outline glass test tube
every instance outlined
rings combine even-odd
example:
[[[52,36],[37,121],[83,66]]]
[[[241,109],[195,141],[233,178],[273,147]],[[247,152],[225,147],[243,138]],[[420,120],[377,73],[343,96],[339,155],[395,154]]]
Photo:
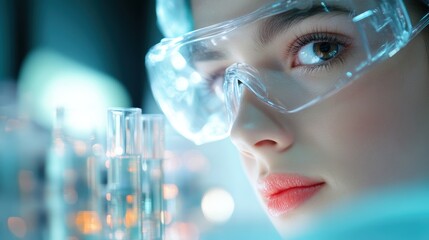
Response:
[[[164,119],[162,115],[156,114],[142,114],[142,129],[143,133],[142,150],[142,201],[143,240],[160,240],[164,239],[163,211],[164,207],[163,200],[163,169],[164,147]]]
[[[107,171],[107,192],[106,196],[107,202],[107,214],[106,219],[109,230],[107,234],[108,239],[135,240],[142,239],[141,204],[142,198],[141,175],[141,152],[141,142],[142,138],[141,123],[141,109],[137,108],[113,108],[108,110],[107,135],[107,155],[108,159],[106,163]]]
[[[67,109],[60,107],[56,109],[56,115],[52,135],[52,145],[49,151],[46,166],[47,177],[46,198],[48,225],[47,238],[51,240],[62,239],[91,240],[102,239],[100,235],[102,231],[102,217],[103,211],[101,207],[101,182],[99,172],[99,168],[100,164],[103,159],[102,146],[96,133],[95,129],[79,121],[75,121],[92,117],[92,114],[80,109]]]

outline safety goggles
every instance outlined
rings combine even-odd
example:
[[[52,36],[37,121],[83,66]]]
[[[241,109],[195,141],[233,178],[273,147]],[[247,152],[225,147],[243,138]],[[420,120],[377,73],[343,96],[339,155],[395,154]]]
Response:
[[[373,64],[390,58],[402,48],[428,24],[429,16],[427,10],[419,14],[417,24],[412,24],[412,19],[403,0],[336,0],[326,1],[304,0],[285,0],[266,5],[251,13],[238,18],[188,33],[180,37],[164,39],[146,54],[146,65],[154,97],[172,125],[180,133],[197,144],[201,144],[222,139],[228,136],[239,107],[243,92],[247,90],[251,92],[262,102],[282,113],[293,113],[309,107],[335,93],[357,78]]]

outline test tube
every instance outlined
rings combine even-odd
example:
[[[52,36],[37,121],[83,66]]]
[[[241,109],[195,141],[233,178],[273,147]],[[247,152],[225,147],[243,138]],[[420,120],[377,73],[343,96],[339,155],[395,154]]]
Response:
[[[106,163],[107,171],[107,191],[106,195],[107,205],[107,212],[106,221],[109,228],[107,235],[107,239],[134,240],[142,239],[142,224],[141,217],[142,211],[141,207],[142,197],[142,187],[141,183],[142,161],[142,147],[141,142],[142,138],[141,117],[141,109],[137,108],[112,108],[108,110],[107,133],[107,155],[108,159]]]
[[[163,211],[164,207],[163,194],[163,170],[164,148],[164,120],[163,115],[157,114],[142,114],[142,129],[143,135],[142,148],[142,192],[143,200],[142,204],[143,238],[145,240],[160,240],[164,239]]]
[[[95,112],[83,109],[74,109],[59,107],[56,110],[55,119],[52,131],[52,143],[49,149],[45,167],[47,178],[47,182],[45,191],[46,197],[47,216],[48,224],[47,239],[51,240],[62,239],[90,240],[103,239],[100,235],[103,229],[102,222],[102,214],[104,213],[101,206],[101,181],[99,172],[101,164],[104,159],[101,142],[99,140],[99,133],[88,120],[96,118]]]

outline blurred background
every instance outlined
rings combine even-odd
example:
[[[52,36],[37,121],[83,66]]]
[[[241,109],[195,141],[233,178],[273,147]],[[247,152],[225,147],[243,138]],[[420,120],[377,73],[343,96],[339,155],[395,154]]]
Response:
[[[76,162],[63,170],[55,164],[59,152],[64,153],[68,143],[71,153],[83,160],[88,171],[90,160],[103,164],[103,138],[94,137],[105,128],[103,114],[107,107],[135,107],[142,108],[143,113],[161,113],[151,95],[144,66],[144,57],[147,50],[161,39],[155,16],[155,1],[83,0],[0,0],[0,207],[0,239],[47,239],[62,233],[49,232],[55,214],[46,211],[47,207],[57,204],[65,199],[68,204],[75,204],[85,197],[89,201],[88,194],[81,194],[83,186],[79,184],[80,164]],[[176,240],[280,239],[260,207],[241,167],[238,155],[228,140],[197,147],[181,137],[167,123],[166,130],[165,176],[164,195],[166,209],[164,222],[167,240]],[[103,228],[105,221],[85,212],[78,212],[71,221],[81,233],[69,239],[98,239],[83,236],[87,233],[92,236]],[[82,110],[73,122],[69,134],[59,133],[58,116],[55,122],[55,110],[57,106]],[[53,196],[51,192],[56,186],[48,184],[58,178],[72,181],[61,196]],[[90,134],[75,134],[83,128],[91,128]],[[65,211],[58,205],[58,211]],[[60,136],[64,141],[59,143]]]

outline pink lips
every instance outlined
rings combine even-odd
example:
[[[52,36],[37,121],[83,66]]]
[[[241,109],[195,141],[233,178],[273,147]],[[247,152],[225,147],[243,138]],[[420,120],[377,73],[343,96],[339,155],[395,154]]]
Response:
[[[267,206],[269,213],[273,216],[279,216],[289,212],[298,207],[308,200],[313,196],[324,186],[325,181],[315,180],[297,175],[281,174],[271,174],[260,181],[259,190]]]

